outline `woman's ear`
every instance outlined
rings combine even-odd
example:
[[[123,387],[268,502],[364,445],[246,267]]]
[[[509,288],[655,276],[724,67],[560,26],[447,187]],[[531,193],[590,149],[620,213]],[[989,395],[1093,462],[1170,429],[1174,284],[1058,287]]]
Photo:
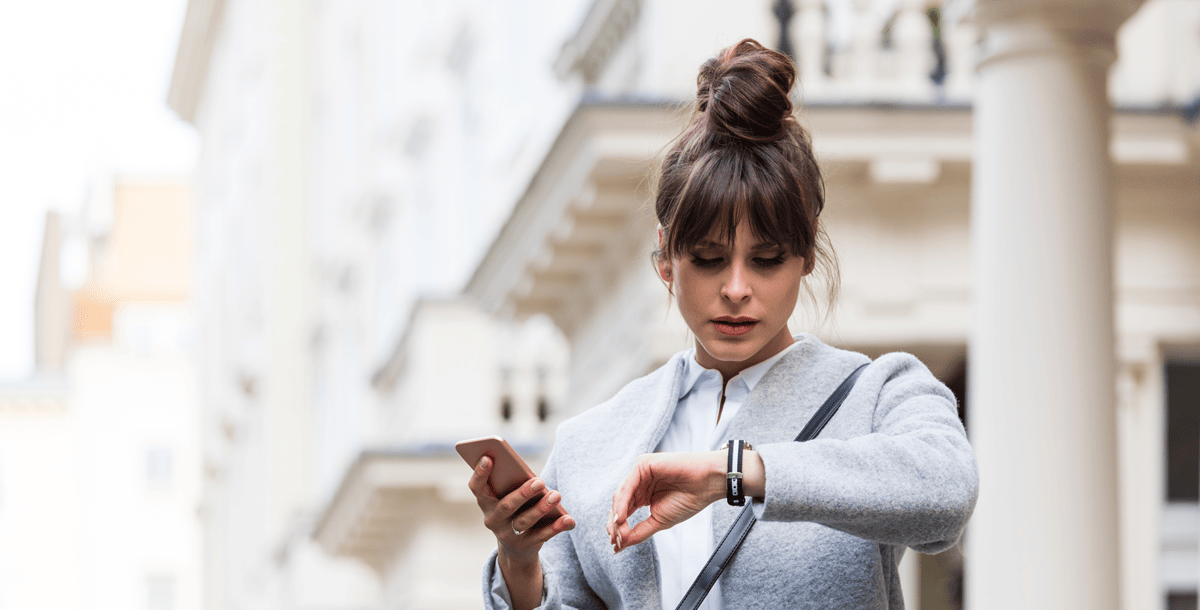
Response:
[[[657,229],[658,244],[655,253],[655,261],[660,278],[669,286],[672,282],[672,266],[670,256],[663,252],[664,240],[663,226],[660,224]]]
[[[656,262],[660,278],[669,285],[672,284],[673,279],[671,262],[669,258],[660,252]]]

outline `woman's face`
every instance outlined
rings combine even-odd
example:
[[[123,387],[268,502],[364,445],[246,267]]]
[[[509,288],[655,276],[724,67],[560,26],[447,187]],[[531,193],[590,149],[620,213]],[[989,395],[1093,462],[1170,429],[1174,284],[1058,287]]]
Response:
[[[716,232],[683,256],[660,264],[659,271],[665,281],[672,285],[682,317],[696,338],[697,360],[703,367],[720,370],[727,380],[746,368],[773,356],[793,342],[786,323],[797,303],[800,281],[808,272],[805,258],[791,255],[779,244],[761,242],[753,234],[748,221],[744,220],[737,226],[734,243],[723,243]]]

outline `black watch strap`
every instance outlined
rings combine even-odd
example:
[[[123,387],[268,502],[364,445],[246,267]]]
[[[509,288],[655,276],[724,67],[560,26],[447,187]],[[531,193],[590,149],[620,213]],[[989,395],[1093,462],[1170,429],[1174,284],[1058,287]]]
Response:
[[[731,440],[728,442],[727,463],[726,494],[727,503],[733,506],[744,506],[746,501],[743,477],[743,454],[746,444],[744,440]]]

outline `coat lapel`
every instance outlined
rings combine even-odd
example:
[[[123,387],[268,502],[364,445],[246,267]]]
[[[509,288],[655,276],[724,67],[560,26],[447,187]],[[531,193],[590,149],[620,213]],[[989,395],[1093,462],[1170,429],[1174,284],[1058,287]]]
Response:
[[[673,417],[685,371],[684,353],[676,355],[658,371],[663,376],[648,387],[650,391],[632,397],[627,407],[633,410],[628,417],[623,418],[630,427],[631,443],[614,443],[613,447],[624,454],[617,486],[631,470],[634,460],[640,455],[653,452],[661,440]],[[661,608],[661,579],[653,537],[646,543],[628,548],[611,558],[615,583],[626,583],[622,596],[628,608]],[[646,518],[650,512],[646,506],[633,513],[631,522],[636,523]],[[646,579],[647,574],[653,575],[653,579]]]

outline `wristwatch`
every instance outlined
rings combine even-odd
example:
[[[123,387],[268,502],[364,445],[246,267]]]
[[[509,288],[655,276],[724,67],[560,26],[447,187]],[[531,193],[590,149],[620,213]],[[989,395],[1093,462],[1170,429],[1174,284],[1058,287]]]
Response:
[[[744,506],[746,501],[744,492],[743,473],[743,450],[752,450],[751,444],[743,440],[729,440],[722,448],[727,450],[726,500],[731,506]]]

